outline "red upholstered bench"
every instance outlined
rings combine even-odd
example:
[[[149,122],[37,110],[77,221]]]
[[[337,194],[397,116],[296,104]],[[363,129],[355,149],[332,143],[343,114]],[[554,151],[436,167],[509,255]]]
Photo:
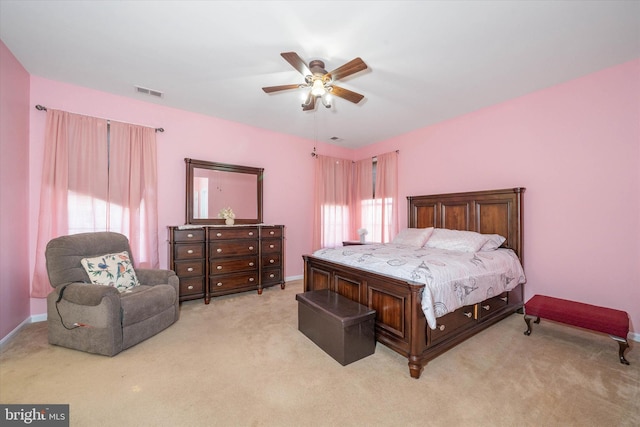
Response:
[[[629,329],[629,315],[624,311],[576,302],[542,295],[535,295],[524,305],[525,314],[524,318],[528,329],[523,333],[528,336],[531,332],[530,316],[536,316],[535,323],[540,323],[540,318],[542,318],[594,331],[608,334],[619,343],[619,358],[621,363],[629,365],[628,361],[624,358],[624,353],[629,346],[627,340]]]

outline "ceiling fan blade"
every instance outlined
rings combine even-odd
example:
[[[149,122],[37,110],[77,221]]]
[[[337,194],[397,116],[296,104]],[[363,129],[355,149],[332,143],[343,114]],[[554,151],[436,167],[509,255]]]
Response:
[[[303,105],[302,103],[303,111],[315,110],[315,103],[316,97],[310,93],[312,92],[310,91],[306,101]]]
[[[361,58],[358,57],[336,69],[328,73],[331,75],[333,81],[338,80],[368,68]]]
[[[298,71],[304,76],[311,75],[308,65],[302,60],[298,54],[294,52],[284,52],[280,55]]]
[[[300,87],[300,84],[291,84],[289,85],[285,85],[266,87],[262,88],[264,92],[269,93],[279,91],[292,89],[296,89]]]
[[[340,97],[356,104],[362,100],[364,96],[360,94],[338,86],[333,85],[330,93],[336,96]]]

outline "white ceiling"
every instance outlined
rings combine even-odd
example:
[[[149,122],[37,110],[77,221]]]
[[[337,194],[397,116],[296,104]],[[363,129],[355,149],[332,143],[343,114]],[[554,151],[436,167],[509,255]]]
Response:
[[[541,1],[216,1],[28,1],[0,0],[0,37],[30,74],[306,138],[339,144],[345,147],[356,148],[436,123],[640,57],[640,1]],[[330,110],[319,105],[314,112],[301,111],[301,89],[267,95],[260,89],[265,86],[302,83],[304,78],[279,55],[294,50],[306,61],[322,59],[329,71],[359,56],[370,68],[343,80],[338,85],[366,96],[357,106],[338,97]],[[158,99],[135,93],[134,85],[164,92],[164,98]]]

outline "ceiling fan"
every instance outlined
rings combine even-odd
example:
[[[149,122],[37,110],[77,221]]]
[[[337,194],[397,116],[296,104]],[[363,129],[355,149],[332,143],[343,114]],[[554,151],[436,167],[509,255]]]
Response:
[[[359,57],[354,59],[330,72],[326,72],[324,62],[320,60],[313,60],[307,65],[296,52],[284,52],[280,55],[298,71],[305,77],[305,83],[284,85],[267,87],[262,88],[264,92],[269,93],[285,90],[301,88],[311,88],[305,102],[302,106],[303,111],[306,111],[315,109],[316,99],[319,98],[325,107],[330,108],[331,106],[327,99],[326,94],[331,94],[357,104],[365,97],[360,94],[338,86],[334,85],[333,82],[364,70],[368,67]]]

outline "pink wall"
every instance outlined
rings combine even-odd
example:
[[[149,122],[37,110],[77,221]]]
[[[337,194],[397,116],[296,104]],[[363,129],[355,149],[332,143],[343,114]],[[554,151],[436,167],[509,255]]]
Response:
[[[630,314],[632,331],[640,332],[640,60],[636,60],[439,124],[397,137],[358,152],[359,158],[400,148],[400,196],[438,193],[524,186],[525,244],[526,297],[543,294],[626,310]],[[406,227],[406,202],[400,205],[402,219]]]
[[[4,44],[0,40],[0,210],[1,214],[0,231],[0,338],[5,337],[30,316],[29,297],[29,242],[26,238],[29,230],[28,216],[29,174],[29,116],[28,112],[29,88],[29,75]]]

